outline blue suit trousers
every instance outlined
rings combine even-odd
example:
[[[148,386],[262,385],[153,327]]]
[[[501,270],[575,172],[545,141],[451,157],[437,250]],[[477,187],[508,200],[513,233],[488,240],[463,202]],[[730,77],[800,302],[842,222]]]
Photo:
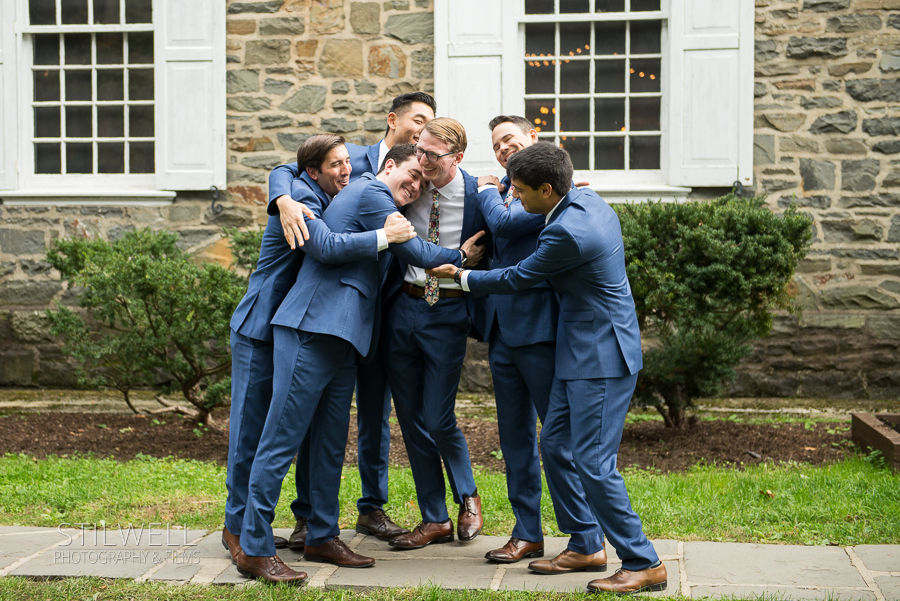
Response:
[[[575,380],[554,379],[549,409],[541,436],[545,470],[548,474],[562,470],[566,461],[564,449],[570,443],[575,466],[589,504],[602,530],[615,549],[624,569],[634,571],[645,569],[656,563],[658,557],[652,545],[643,532],[641,520],[631,506],[623,478],[617,469],[616,461],[626,416],[637,378],[637,374],[622,377]]]
[[[271,400],[273,372],[273,343],[248,337],[231,330],[232,365],[232,386],[226,483],[227,495],[225,510],[225,525],[231,533],[241,533],[247,500],[250,472],[264,426]]]
[[[308,545],[317,546],[339,535],[338,521],[339,509],[338,493],[349,424],[349,415],[356,370],[356,351],[348,341],[334,336],[310,333],[283,326],[274,326],[274,345],[279,351],[275,354],[272,399],[249,478],[249,494],[241,535],[241,545],[247,556],[271,556],[275,554],[271,525],[281,489],[281,484],[297,451],[299,441],[309,432],[310,464],[317,467],[309,473],[312,513],[309,517]]]
[[[506,467],[508,496],[517,522],[511,536],[534,543],[543,540],[541,521],[541,474],[536,431],[536,416],[545,424],[549,406],[555,370],[555,342],[545,342],[513,348],[506,344],[498,328],[494,330],[490,340],[489,359],[494,385],[500,443]],[[556,470],[545,469],[558,526],[564,532],[570,534],[569,548],[577,553],[590,554],[598,552],[603,547],[603,535],[590,509],[572,460],[571,448],[561,443],[558,452],[562,458]]]
[[[389,312],[384,353],[397,416],[402,430],[415,482],[417,498],[424,522],[441,522],[447,520],[446,495],[441,459],[446,467],[455,502],[461,505],[463,496],[472,496],[476,491],[466,440],[456,423],[455,403],[461,369],[465,355],[469,320],[463,298],[441,299],[432,307],[423,299],[400,293]]]

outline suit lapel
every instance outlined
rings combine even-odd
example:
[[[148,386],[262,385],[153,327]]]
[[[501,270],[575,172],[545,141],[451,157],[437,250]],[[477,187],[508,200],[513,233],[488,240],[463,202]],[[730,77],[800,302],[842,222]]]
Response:
[[[368,146],[367,157],[370,167],[370,172],[376,175],[380,166],[378,162],[379,153],[381,142]]]
[[[328,196],[315,181],[310,176],[304,169],[299,178],[315,193],[322,203],[322,211],[326,210],[331,201]]]
[[[560,202],[554,211],[548,223],[548,226],[558,220],[560,216],[563,212],[571,203],[574,199],[574,197],[580,193],[576,190],[571,190]]]
[[[463,175],[465,192],[463,221],[460,240],[460,247],[470,237],[476,232],[473,231],[477,209],[473,206],[475,197],[477,194],[477,179],[460,169]]]

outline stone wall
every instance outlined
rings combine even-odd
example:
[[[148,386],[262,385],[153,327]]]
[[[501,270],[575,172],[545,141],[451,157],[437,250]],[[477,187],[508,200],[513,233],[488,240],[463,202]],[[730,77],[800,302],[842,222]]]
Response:
[[[814,219],[814,244],[794,282],[794,291],[805,312],[798,318],[783,316],[777,320],[774,333],[758,345],[754,356],[747,362],[730,394],[745,396],[789,396],[863,398],[898,398],[900,389],[900,173],[900,0],[756,0],[754,164],[757,189],[767,194],[772,209],[778,211],[794,203]]]

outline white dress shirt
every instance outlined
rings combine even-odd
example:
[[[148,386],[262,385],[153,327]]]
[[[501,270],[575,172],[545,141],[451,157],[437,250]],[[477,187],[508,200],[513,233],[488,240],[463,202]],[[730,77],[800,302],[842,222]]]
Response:
[[[386,155],[390,149],[388,148],[384,139],[383,138],[379,145],[379,149],[377,165],[375,167],[375,173],[376,175],[384,161]]]
[[[440,196],[439,245],[445,248],[457,250],[460,248],[465,200],[465,182],[461,171],[457,168],[455,177],[443,187],[438,189]],[[432,202],[433,185],[429,185],[422,193],[419,199],[407,206],[405,215],[421,238],[427,240]],[[424,269],[408,265],[404,281],[424,288],[426,275]],[[452,279],[439,279],[439,286],[445,289],[459,289],[460,285]]]

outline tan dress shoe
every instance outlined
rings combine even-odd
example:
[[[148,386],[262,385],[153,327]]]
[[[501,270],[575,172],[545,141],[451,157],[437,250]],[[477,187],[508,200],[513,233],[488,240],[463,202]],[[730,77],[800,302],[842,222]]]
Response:
[[[359,515],[356,525],[356,532],[367,535],[373,535],[378,539],[384,541],[388,541],[397,536],[404,534],[408,534],[410,531],[397,525],[382,509],[376,509],[365,515]]]
[[[301,517],[296,519],[295,527],[288,540],[287,547],[296,551],[303,551],[308,532],[307,519],[306,517]]]
[[[526,558],[539,557],[543,557],[543,553],[544,546],[543,542],[531,542],[512,537],[502,548],[491,550],[485,554],[485,559],[498,563],[514,563]]]
[[[223,545],[230,553],[233,564],[236,564],[237,555],[242,552],[239,535],[235,535],[228,530],[227,527],[223,527],[222,536],[222,541]]]
[[[457,532],[459,540],[464,541],[468,541],[472,540],[481,533],[484,523],[481,507],[481,501],[480,496],[464,496],[458,515]]]
[[[349,548],[337,535],[334,538],[319,546],[305,546],[304,553],[306,561],[325,562],[331,563],[341,567],[352,568],[364,568],[374,566],[375,562],[373,558],[364,556],[356,553]]]
[[[432,543],[436,544],[452,542],[454,538],[453,533],[453,521],[449,519],[444,522],[436,523],[426,522],[422,522],[410,533],[395,537],[388,541],[389,545],[406,550],[420,549]]]
[[[531,562],[527,567],[531,570],[543,574],[552,575],[569,573],[578,571],[603,572],[607,570],[607,556],[604,548],[593,554],[585,555],[574,552],[567,548],[555,557],[549,560],[539,560]]]
[[[246,577],[261,580],[270,583],[283,583],[288,585],[299,586],[308,579],[308,575],[304,572],[298,572],[288,567],[278,556],[262,557],[255,557],[247,556],[241,551],[238,555],[235,562],[239,573]]]
[[[594,580],[589,583],[587,589],[589,593],[609,592],[620,594],[627,594],[645,591],[661,591],[667,588],[667,573],[665,565],[661,563],[657,566],[638,571],[631,571],[623,569],[617,570],[614,575],[603,579]]]

